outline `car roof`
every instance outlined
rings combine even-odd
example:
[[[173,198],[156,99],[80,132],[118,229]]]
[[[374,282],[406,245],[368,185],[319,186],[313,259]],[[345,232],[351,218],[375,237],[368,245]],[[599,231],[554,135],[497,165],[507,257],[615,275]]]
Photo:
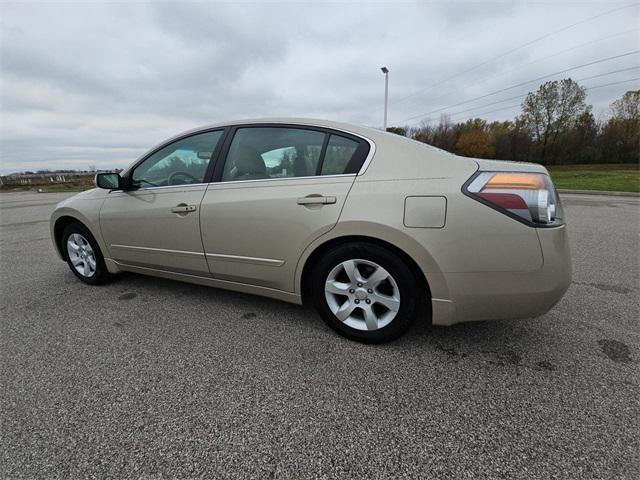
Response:
[[[239,125],[264,124],[291,124],[305,126],[312,126],[330,128],[356,134],[372,140],[381,135],[385,135],[385,132],[370,127],[360,126],[352,124],[323,119],[291,117],[266,117],[260,118],[239,119],[220,122],[194,128],[176,135],[176,138],[193,133],[214,128]]]
[[[365,139],[375,148],[375,142],[383,136],[389,136],[393,135],[382,131],[367,127],[358,126],[350,124],[321,119],[284,117],[267,117],[263,118],[237,119],[196,127],[179,133],[171,137],[165,139],[142,154],[122,172],[125,174],[145,157],[163,146],[185,137],[191,135],[217,128],[229,127],[239,125],[278,124],[290,124],[304,126],[311,126],[334,129],[359,136]]]

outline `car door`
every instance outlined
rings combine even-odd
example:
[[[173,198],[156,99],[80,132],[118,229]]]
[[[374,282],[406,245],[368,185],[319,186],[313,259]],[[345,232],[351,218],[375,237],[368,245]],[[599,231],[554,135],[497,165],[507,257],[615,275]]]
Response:
[[[226,142],[221,159],[216,167],[215,181],[208,186],[201,207],[201,223],[202,239],[211,275],[218,279],[262,286],[287,291],[294,291],[293,278],[297,262],[304,249],[314,240],[331,229],[337,222],[343,205],[357,173],[369,152],[369,143],[363,139],[346,134],[301,126],[255,125],[233,128]]]
[[[196,134],[171,142],[150,154],[125,175],[125,183],[129,182],[132,189],[111,191],[100,210],[100,228],[112,259],[122,264],[200,275],[210,276],[202,245],[199,222],[200,206],[207,187],[206,181],[211,173],[211,159],[219,150],[218,146],[224,130],[214,130]]]

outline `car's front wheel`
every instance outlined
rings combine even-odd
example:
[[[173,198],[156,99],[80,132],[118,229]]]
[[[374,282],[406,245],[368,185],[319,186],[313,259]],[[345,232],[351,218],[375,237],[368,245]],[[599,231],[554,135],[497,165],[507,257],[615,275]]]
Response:
[[[418,301],[421,297],[416,277],[406,263],[391,251],[378,245],[365,242],[340,245],[323,256],[314,269],[311,284],[315,306],[327,324],[339,333],[350,339],[367,343],[381,343],[390,341],[402,335],[409,327],[414,318]]]
[[[83,282],[94,285],[104,283],[110,276],[105,264],[103,256],[95,239],[88,229],[79,222],[74,222],[66,226],[62,234],[62,246],[64,249],[67,262],[72,272]]]

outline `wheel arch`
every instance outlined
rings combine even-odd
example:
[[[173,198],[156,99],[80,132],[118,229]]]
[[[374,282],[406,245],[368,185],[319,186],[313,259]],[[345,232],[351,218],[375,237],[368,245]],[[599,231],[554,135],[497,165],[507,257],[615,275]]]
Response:
[[[71,211],[60,212],[52,222],[51,229],[52,238],[57,252],[62,259],[66,261],[67,257],[66,250],[62,244],[62,234],[67,226],[72,223],[78,223],[88,230],[96,241],[104,257],[106,251],[101,238],[90,223],[80,215],[74,215],[75,212]]]
[[[73,223],[78,223],[82,224],[86,228],[88,228],[84,223],[75,217],[68,215],[63,215],[55,220],[53,227],[53,236],[55,245],[58,253],[63,260],[67,261],[67,254],[66,250],[62,244],[62,235],[64,231],[67,226]]]
[[[299,289],[303,303],[308,304],[311,298],[310,291],[310,279],[313,268],[321,257],[323,253],[339,245],[350,243],[366,243],[378,245],[391,251],[398,256],[408,265],[415,277],[421,286],[421,291],[424,292],[424,297],[420,300],[423,305],[430,309],[431,298],[432,298],[430,285],[424,273],[413,257],[400,248],[386,240],[376,237],[365,235],[349,234],[334,237],[326,240],[313,248],[306,256],[302,269],[300,270]]]

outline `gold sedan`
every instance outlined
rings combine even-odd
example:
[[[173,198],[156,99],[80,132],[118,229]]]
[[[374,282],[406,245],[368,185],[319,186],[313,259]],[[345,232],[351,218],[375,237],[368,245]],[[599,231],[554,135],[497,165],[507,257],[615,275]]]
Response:
[[[405,332],[417,316],[427,316],[434,325],[449,325],[466,321],[533,317],[547,312],[563,296],[571,281],[571,270],[566,228],[560,201],[546,169],[541,165],[465,158],[393,134],[335,122],[294,119],[270,119],[219,124],[183,133],[151,149],[122,173],[98,173],[95,188],[61,202],[51,216],[51,233],[57,251],[80,280],[95,285],[120,272],[128,271],[271,297],[289,302],[313,304],[329,326],[350,339],[371,343],[390,341]]]

